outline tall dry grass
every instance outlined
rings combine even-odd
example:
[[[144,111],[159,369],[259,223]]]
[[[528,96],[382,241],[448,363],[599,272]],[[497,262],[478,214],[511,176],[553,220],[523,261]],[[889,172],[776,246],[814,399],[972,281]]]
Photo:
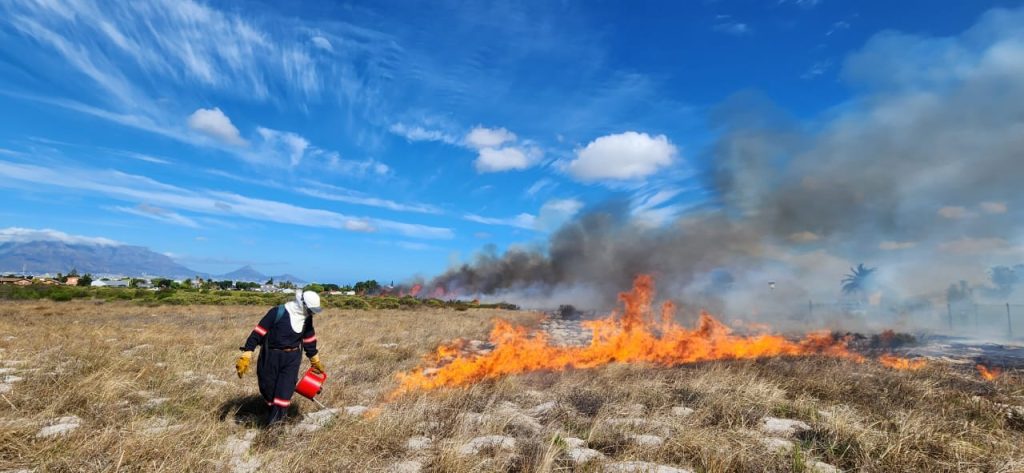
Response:
[[[239,381],[232,370],[237,349],[265,309],[249,307],[141,307],[119,304],[30,302],[5,304],[0,317],[0,367],[21,378],[0,400],[0,470],[71,471],[232,471],[246,468],[228,447],[249,432],[257,432],[243,458],[262,471],[383,471],[402,461],[415,460],[427,471],[599,471],[601,463],[575,467],[565,454],[568,437],[580,438],[612,460],[640,460],[712,472],[806,471],[809,458],[852,471],[958,471],[1001,472],[1024,471],[1024,424],[1006,416],[1006,406],[1024,406],[1024,384],[1019,373],[1008,373],[993,383],[980,380],[970,367],[937,363],[917,372],[892,371],[875,364],[816,358],[704,363],[676,368],[615,365],[595,370],[529,374],[458,389],[414,394],[386,403],[396,372],[413,368],[437,343],[457,337],[484,338],[495,315],[535,324],[539,315],[525,312],[467,311],[348,311],[329,309],[317,318],[318,337],[330,378],[321,399],[331,407],[374,406],[369,416],[340,415],[320,430],[301,434],[293,425],[269,430],[259,427],[261,412],[253,374]],[[795,447],[775,454],[764,447],[758,428],[764,416],[800,419],[812,427],[793,438]],[[471,438],[491,434],[515,438],[513,450],[486,449],[478,455],[460,455],[457,450]],[[82,426],[61,437],[37,438],[36,433],[54,419],[75,415]],[[654,434],[666,439],[660,447],[640,446],[628,440],[631,434]],[[433,446],[423,451],[410,451],[405,442],[416,435],[431,438]],[[292,419],[319,408],[297,396]],[[554,408],[528,418],[522,412],[553,400]],[[671,415],[676,405],[695,409],[689,417]]]

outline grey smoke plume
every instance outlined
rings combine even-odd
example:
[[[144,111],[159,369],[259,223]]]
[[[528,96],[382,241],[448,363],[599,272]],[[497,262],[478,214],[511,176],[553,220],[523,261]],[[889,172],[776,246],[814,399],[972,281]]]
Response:
[[[840,76],[859,93],[816,120],[799,123],[755,93],[740,93],[719,106],[709,117],[720,137],[707,151],[707,185],[716,198],[659,229],[641,225],[631,218],[628,202],[615,202],[590,210],[552,234],[544,248],[483,252],[471,263],[451,269],[432,283],[464,293],[544,298],[563,290],[586,288],[607,303],[639,272],[655,273],[661,287],[681,296],[731,292],[725,303],[744,311],[764,302],[766,291],[794,300],[838,298],[839,280],[849,267],[861,261],[879,267],[879,282],[890,299],[942,297],[951,281],[985,281],[988,267],[1024,259],[1020,240],[1024,208],[1024,36],[1024,10],[992,10],[971,28],[956,37],[932,38],[892,32],[879,33],[846,59]],[[768,281],[777,281],[778,289],[768,289]]]

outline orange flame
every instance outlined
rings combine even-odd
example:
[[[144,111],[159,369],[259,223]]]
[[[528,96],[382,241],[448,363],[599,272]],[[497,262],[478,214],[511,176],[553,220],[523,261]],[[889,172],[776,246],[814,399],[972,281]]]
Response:
[[[981,364],[977,364],[975,367],[983,379],[990,381],[994,381],[996,379],[1002,374],[1002,370],[998,368],[989,368]]]
[[[585,322],[584,326],[594,333],[588,346],[557,346],[550,343],[547,333],[512,324],[506,320],[497,319],[488,339],[496,348],[485,354],[464,353],[465,341],[459,340],[439,347],[434,354],[426,358],[423,365],[409,372],[397,374],[399,385],[391,394],[392,398],[414,391],[458,386],[502,376],[542,370],[586,369],[617,362],[645,362],[668,366],[711,360],[742,359],[816,354],[862,361],[863,357],[848,350],[846,340],[837,340],[829,332],[815,332],[798,341],[791,341],[779,335],[768,334],[745,336],[733,334],[730,328],[706,313],[701,313],[697,329],[689,330],[674,322],[675,305],[670,302],[663,303],[657,320],[652,309],[653,281],[649,275],[636,276],[632,291],[619,294],[624,310],[620,316],[616,311],[604,319]]]
[[[898,357],[891,354],[884,354],[878,358],[879,363],[889,368],[900,370],[916,371],[926,366],[928,362],[924,359],[911,359]]]

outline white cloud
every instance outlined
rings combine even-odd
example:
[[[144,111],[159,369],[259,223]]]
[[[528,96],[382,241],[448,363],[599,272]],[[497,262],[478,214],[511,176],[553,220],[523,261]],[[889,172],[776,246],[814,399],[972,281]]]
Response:
[[[938,245],[937,249],[942,252],[946,252],[956,254],[983,254],[1002,253],[1013,248],[1006,239],[997,237],[977,238],[965,237],[958,239],[949,241]]]
[[[156,164],[171,164],[168,160],[141,153],[126,151],[121,153],[122,154],[136,160],[148,162]]]
[[[991,214],[1003,214],[1007,212],[1008,208],[1006,202],[982,202],[980,205],[981,210],[986,213]]]
[[[334,186],[320,184],[319,188],[297,187],[296,191],[302,194],[326,200],[383,208],[396,211],[432,214],[440,214],[442,210],[432,205],[416,203],[401,203],[391,200],[369,196],[359,192]]]
[[[531,230],[544,231],[555,229],[578,212],[583,206],[582,202],[575,199],[551,199],[541,206],[537,215],[523,212],[513,217],[503,218],[487,217],[474,214],[466,214],[463,218],[467,220],[488,225],[499,225],[508,226]]]
[[[648,226],[657,227],[675,219],[683,209],[682,205],[668,203],[674,198],[683,192],[683,188],[654,186],[654,189],[643,189],[635,194],[631,206],[631,213],[636,222]]]
[[[451,229],[375,218],[355,217],[331,211],[302,207],[282,202],[248,197],[228,192],[193,189],[186,189],[162,183],[146,177],[114,171],[98,171],[62,166],[57,170],[49,167],[0,161],[0,174],[6,177],[0,181],[0,186],[11,187],[26,183],[58,187],[130,202],[146,202],[160,207],[216,216],[233,216],[256,220],[313,227],[361,231],[381,230],[419,238],[452,238],[454,234]]]
[[[937,213],[943,218],[955,220],[956,219],[960,219],[972,216],[972,213],[964,207],[960,206],[946,206],[939,209]]]
[[[586,147],[577,151],[575,159],[568,163],[566,170],[575,178],[582,181],[615,180],[631,180],[645,178],[672,164],[679,151],[664,135],[651,136],[646,133],[629,131],[619,134],[602,136],[589,143]]]
[[[327,51],[332,52],[334,51],[333,46],[330,41],[326,38],[322,36],[315,36],[310,39],[314,46]]]
[[[739,36],[750,34],[752,30],[746,23],[730,21],[716,24],[713,28],[716,31],[732,35]]]
[[[823,61],[818,61],[811,65],[811,67],[803,74],[801,76],[802,79],[813,79],[824,74],[831,68],[833,64],[831,60],[821,60]]]
[[[158,207],[146,204],[140,204],[135,207],[116,206],[112,208],[117,211],[172,224],[194,228],[199,228],[199,224],[195,220],[172,211]]]
[[[536,163],[540,156],[540,150],[535,148],[505,147],[500,149],[490,148],[484,148],[480,150],[477,158],[474,162],[476,170],[481,173],[492,172],[497,172],[526,169]]]
[[[542,178],[533,184],[525,191],[528,196],[533,196],[548,188],[553,188],[558,185],[553,181],[546,178]]]
[[[392,124],[389,128],[389,131],[394,134],[405,138],[410,141],[430,141],[441,142],[449,144],[455,144],[459,141],[453,136],[440,130],[433,130],[427,129],[422,126],[411,126],[400,122]]]
[[[474,162],[474,166],[478,173],[498,172],[527,169],[537,163],[543,154],[540,148],[532,145],[528,140],[521,146],[510,146],[518,140],[515,134],[504,128],[489,128],[478,126],[470,131],[464,138],[462,144],[478,151],[478,155]]]
[[[227,144],[238,146],[244,146],[248,143],[240,137],[239,130],[232,124],[231,120],[218,108],[216,107],[212,109],[199,108],[189,116],[187,122],[189,127],[194,130]]]
[[[850,27],[850,23],[846,21],[841,20],[833,23],[829,30],[826,32],[826,36],[830,36],[844,30],[848,30]]]
[[[515,134],[504,128],[489,128],[478,126],[470,131],[464,138],[465,145],[479,150],[485,148],[496,148],[507,142],[514,142],[517,138]]]
[[[792,4],[804,8],[810,9],[815,7],[821,3],[821,0],[779,0],[778,5]]]
[[[281,153],[288,156],[290,166],[296,166],[301,162],[306,153],[306,151],[310,146],[310,142],[300,135],[291,132],[275,130],[263,127],[258,127],[257,132],[263,140],[263,144],[269,152],[276,153]]]
[[[821,238],[818,234],[808,231],[801,231],[789,235],[787,239],[795,243],[809,243],[817,241]]]
[[[504,218],[485,217],[475,214],[467,214],[463,217],[467,220],[488,225],[500,225],[509,226],[532,230],[535,229],[536,216],[528,213],[522,213],[514,217]]]
[[[306,156],[316,162],[315,166],[320,166],[334,173],[351,177],[380,176],[386,176],[390,171],[389,166],[373,159],[355,160],[342,159],[337,152],[314,149]]]
[[[71,235],[57,230],[49,229],[33,229],[17,227],[0,228],[0,242],[13,242],[20,243],[36,241],[57,241],[69,244],[112,246],[123,245],[120,242],[106,238],[75,235]]]
[[[425,251],[438,250],[437,246],[430,245],[420,242],[398,241],[394,243],[397,246],[404,249],[414,251]]]
[[[917,242],[911,241],[884,241],[879,244],[879,249],[885,251],[891,251],[898,250],[909,249],[913,248],[917,246]]]

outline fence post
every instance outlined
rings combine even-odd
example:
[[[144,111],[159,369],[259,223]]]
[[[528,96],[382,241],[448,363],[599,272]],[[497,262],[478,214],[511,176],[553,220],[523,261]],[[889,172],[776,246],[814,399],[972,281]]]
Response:
[[[1013,337],[1013,332],[1011,318],[1010,305],[1007,301],[1006,305],[1006,309],[1008,329],[1008,334],[1010,339],[1014,338]]]
[[[808,307],[809,319],[813,319],[813,302],[814,301],[810,300],[808,302]]]
[[[952,332],[953,328],[953,318],[951,308],[951,304],[947,302],[948,322],[949,328]]]

